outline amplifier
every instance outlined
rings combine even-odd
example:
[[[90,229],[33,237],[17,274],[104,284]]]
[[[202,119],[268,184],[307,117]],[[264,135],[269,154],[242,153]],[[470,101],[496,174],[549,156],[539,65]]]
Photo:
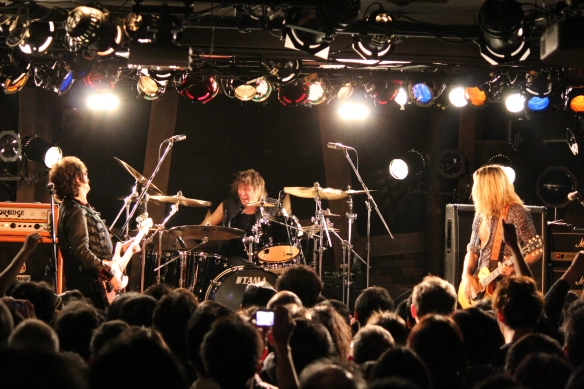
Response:
[[[0,204],[0,235],[5,236],[25,236],[34,232],[38,232],[44,237],[51,237],[51,225],[50,227],[51,217],[50,204],[38,203],[20,203],[4,202]],[[57,225],[58,215],[58,208],[56,204],[54,209],[55,221]]]
[[[565,232],[552,232],[550,242],[550,258],[552,261],[571,262],[579,251],[584,249],[584,229],[574,229],[573,231]]]

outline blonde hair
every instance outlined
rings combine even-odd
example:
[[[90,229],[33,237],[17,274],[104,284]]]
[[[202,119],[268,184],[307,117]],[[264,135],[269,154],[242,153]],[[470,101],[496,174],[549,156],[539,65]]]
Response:
[[[474,204],[477,213],[487,217],[499,217],[501,212],[505,206],[512,204],[518,204],[523,206],[523,202],[515,192],[514,187],[507,175],[500,165],[487,165],[478,169],[473,175],[474,183],[472,189],[472,197]]]
[[[236,178],[232,184],[232,192],[237,194],[239,185],[247,185],[251,186],[260,197],[267,197],[267,192],[265,188],[265,182],[260,173],[252,169],[248,169],[250,170],[241,171],[237,174]]]

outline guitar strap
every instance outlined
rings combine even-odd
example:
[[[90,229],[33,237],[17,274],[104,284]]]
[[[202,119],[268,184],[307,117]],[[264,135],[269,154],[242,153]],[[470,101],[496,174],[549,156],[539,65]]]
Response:
[[[495,233],[494,241],[493,246],[491,252],[491,256],[490,261],[498,261],[501,248],[503,240],[503,231],[502,220],[506,219],[509,210],[510,204],[507,204],[503,209],[500,215]]]

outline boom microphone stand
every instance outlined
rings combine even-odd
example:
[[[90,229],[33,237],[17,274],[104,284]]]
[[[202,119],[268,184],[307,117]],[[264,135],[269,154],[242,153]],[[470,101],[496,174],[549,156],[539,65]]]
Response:
[[[54,191],[54,183],[50,183],[46,186],[49,190],[50,198],[50,227],[52,243],[52,257],[48,266],[47,271],[49,270],[53,272],[53,282],[55,293],[59,293],[58,286],[58,253],[56,237],[55,219],[54,208],[55,210]]]

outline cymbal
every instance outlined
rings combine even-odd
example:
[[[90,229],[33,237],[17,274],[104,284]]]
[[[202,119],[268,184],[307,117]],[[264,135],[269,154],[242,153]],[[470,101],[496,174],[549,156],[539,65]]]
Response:
[[[125,162],[121,160],[116,157],[113,158],[129,173],[135,178],[136,182],[143,185],[149,181],[145,177]],[[159,189],[151,182],[149,189],[150,192],[157,195],[163,195],[163,192]]]
[[[349,190],[345,190],[344,193],[348,195],[353,195],[366,194],[366,191],[364,190],[355,190],[351,189]],[[369,192],[375,192],[378,190],[371,190],[370,188]]]
[[[336,217],[340,217],[340,215],[338,214],[334,214],[330,212],[330,209],[329,209],[325,210],[325,211],[323,215],[325,216]]]
[[[275,207],[278,205],[274,203],[266,202],[258,201],[260,202],[254,202],[245,204],[245,206],[250,207],[256,206],[269,207]]]
[[[318,191],[313,187],[285,187],[284,192],[292,195],[303,198],[313,198],[318,195],[321,199],[328,200],[337,200],[342,199],[348,196],[344,191],[338,189],[328,188],[321,188],[319,187]]]
[[[206,207],[211,206],[211,202],[207,201],[187,198],[179,194],[180,195],[166,196],[150,196],[150,200],[166,203],[172,203],[185,206],[198,207]]]
[[[202,239],[207,238],[210,240],[227,240],[245,237],[245,231],[239,229],[227,227],[217,226],[195,225],[186,225],[184,226],[180,226],[174,227],[169,230],[169,233],[183,238],[196,239]]]
[[[313,233],[317,232],[319,230],[313,225],[309,225],[311,226],[303,226],[301,229],[303,232],[308,233],[312,232]],[[328,230],[337,232],[340,231],[338,228],[328,227]],[[325,228],[321,229],[324,230],[324,229]]]

